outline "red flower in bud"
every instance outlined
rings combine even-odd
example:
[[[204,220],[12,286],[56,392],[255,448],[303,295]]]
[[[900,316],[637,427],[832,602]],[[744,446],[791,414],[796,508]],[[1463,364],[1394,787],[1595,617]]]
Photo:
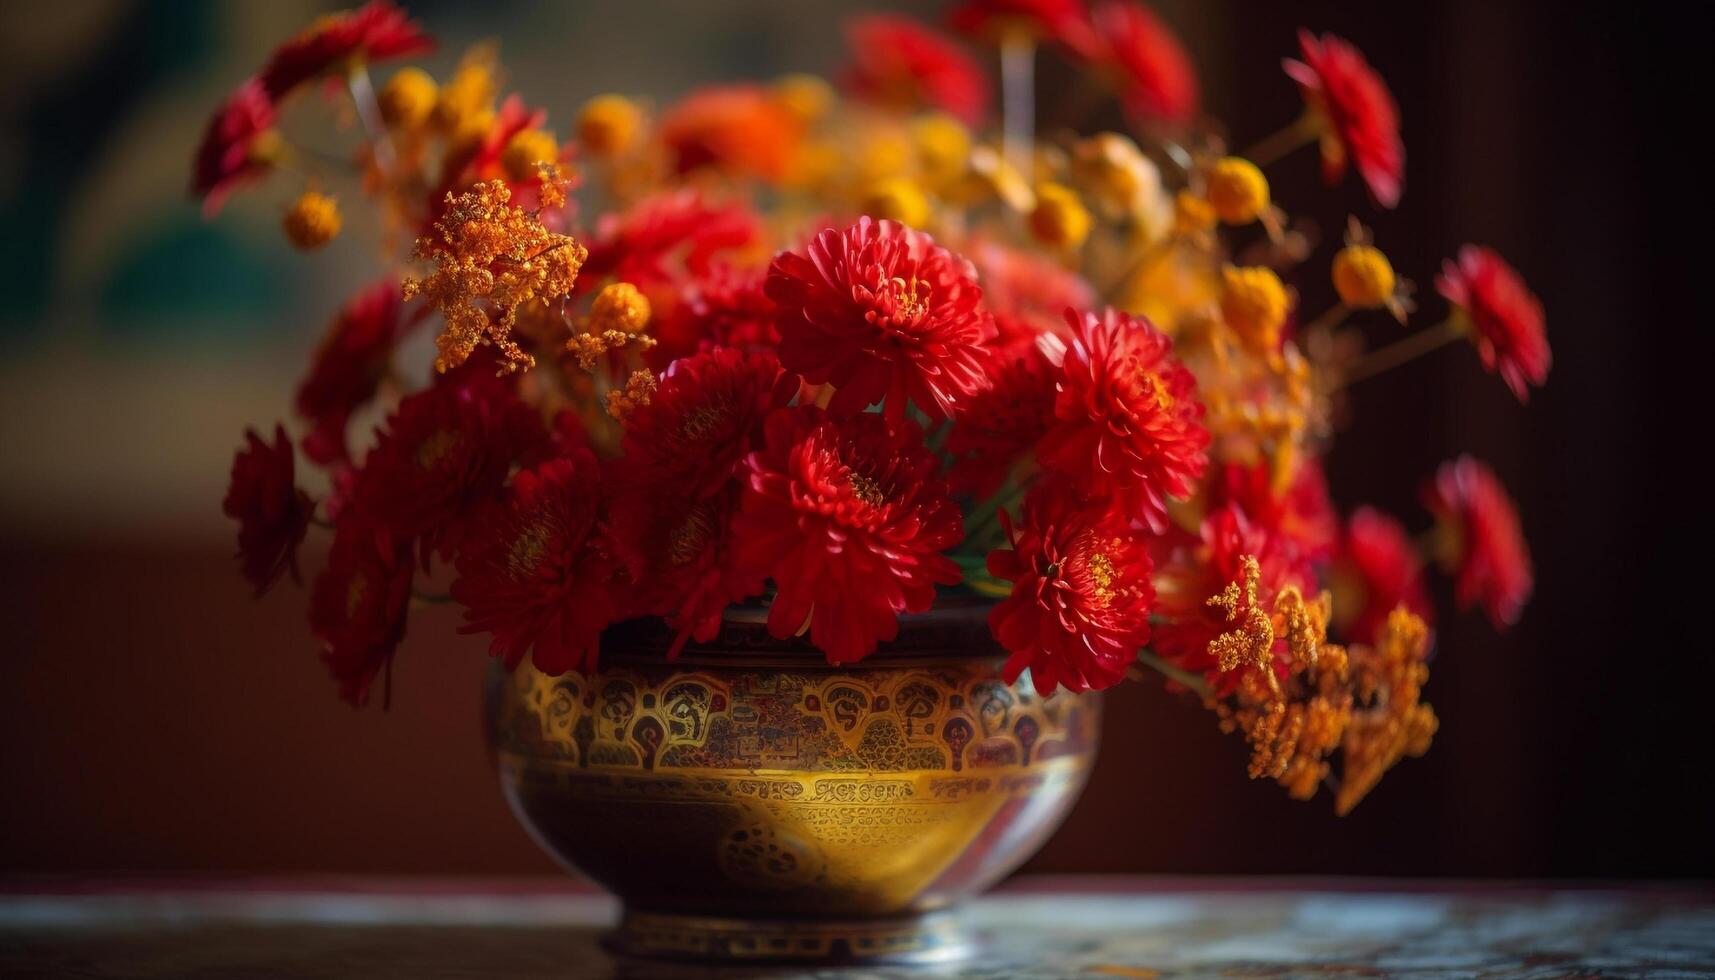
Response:
[[[218,212],[228,195],[243,185],[260,179],[270,171],[268,139],[272,138],[276,117],[275,108],[259,80],[252,78],[243,83],[212,115],[194,159],[190,194],[202,200],[205,218]]]
[[[944,447],[950,456],[949,482],[953,490],[982,500],[998,492],[1010,474],[1048,430],[1054,416],[1056,370],[1036,344],[1023,344],[993,349],[986,360],[990,386],[974,394],[956,413]]]
[[[1073,339],[1063,355],[1053,424],[1037,445],[1038,460],[1045,468],[1066,475],[1078,491],[1091,498],[1112,497],[1121,512],[1160,529],[1165,523],[1167,498],[1187,496],[1206,469],[1209,434],[1200,422],[1204,409],[1196,396],[1194,376],[1172,355],[1172,342],[1148,321],[1109,309],[1102,314],[1066,312]]]
[[[263,85],[269,97],[277,102],[302,84],[331,71],[344,69],[350,66],[425,53],[433,48],[433,40],[399,8],[386,0],[371,0],[363,7],[322,17],[301,34],[276,49],[261,73]]]
[[[374,396],[388,368],[396,342],[408,324],[401,316],[402,305],[398,283],[390,279],[365,289],[350,300],[334,320],[315,353],[309,373],[296,392],[296,411],[313,425],[303,442],[304,451],[311,460],[326,465],[348,460],[347,424],[352,413],[368,403]]]
[[[988,79],[970,56],[948,38],[911,18],[897,15],[881,14],[851,18],[844,27],[851,60],[846,72],[846,86],[855,94],[873,102],[904,109],[928,107],[941,109],[972,125],[981,121],[987,109],[990,96]]]
[[[777,591],[768,619],[771,634],[786,639],[808,626],[812,642],[835,664],[859,660],[897,634],[899,613],[927,611],[934,599],[936,584],[954,585],[962,579],[957,565],[942,553],[964,537],[960,513],[939,476],[937,458],[923,446],[921,429],[911,420],[894,423],[873,412],[840,419],[812,406],[778,410],[766,420],[766,447],[748,456],[749,481],[734,528],[739,569],[773,578]]]
[[[1105,41],[1095,58],[1118,75],[1122,105],[1135,118],[1183,125],[1197,112],[1200,91],[1190,59],[1176,36],[1151,10],[1134,0],[1108,0],[1093,7],[1091,15],[1096,35]]]
[[[1438,292],[1458,308],[1474,328],[1473,338],[1486,369],[1499,374],[1520,402],[1528,402],[1529,386],[1543,386],[1553,360],[1545,331],[1543,306],[1519,274],[1493,250],[1468,244],[1461,249],[1456,260],[1448,260],[1436,282]]]
[[[826,229],[813,239],[804,253],[784,251],[771,264],[765,290],[778,308],[781,363],[813,384],[831,383],[838,389],[828,407],[837,414],[852,414],[886,397],[886,410],[893,421],[903,420],[907,398],[934,419],[942,417],[966,397],[985,387],[980,348],[995,333],[971,264],[938,245],[928,236],[892,221],[864,217],[844,231]]]
[[[1298,32],[1303,60],[1283,59],[1283,70],[1297,83],[1320,128],[1324,179],[1331,185],[1343,178],[1349,160],[1356,168],[1375,203],[1392,209],[1401,195],[1405,160],[1397,106],[1389,89],[1359,51],[1348,42],[1329,33],[1319,39],[1307,30]]]
[[[314,634],[323,647],[323,659],[331,675],[340,683],[341,697],[357,707],[366,704],[373,679],[389,665],[405,631],[412,586],[413,568],[408,544],[395,541],[386,531],[361,520],[341,521],[326,566],[313,585],[309,619]]]
[[[1402,606],[1431,623],[1434,612],[1423,583],[1421,559],[1404,527],[1394,518],[1370,507],[1361,507],[1351,515],[1331,577],[1334,599],[1334,617],[1345,641],[1352,643],[1374,643],[1393,609]]]
[[[1046,697],[1059,685],[1076,692],[1109,687],[1120,681],[1150,634],[1149,617],[1154,601],[1148,541],[1129,520],[1102,504],[1086,501],[1058,480],[1034,488],[1025,501],[1018,526],[1001,514],[1012,548],[992,551],[987,558],[990,575],[1013,583],[1011,594],[990,612],[990,626],[995,638],[1011,653],[1003,672],[1010,684],[1027,667],[1038,692]]]
[[[491,633],[490,655],[503,657],[509,670],[531,653],[534,667],[552,676],[574,669],[587,672],[596,668],[601,632],[615,619],[615,565],[596,532],[601,490],[597,462],[589,451],[579,451],[518,472],[504,500],[485,507],[456,560],[458,576],[450,588],[453,599],[466,607],[463,633]]]
[[[1445,567],[1454,577],[1456,598],[1461,608],[1481,605],[1498,630],[1516,622],[1533,589],[1532,564],[1515,505],[1494,473],[1484,464],[1467,455],[1443,464],[1424,492],[1425,503],[1438,520],[1438,551]]]
[[[247,444],[234,458],[230,482],[223,504],[223,513],[239,522],[238,554],[243,574],[261,596],[289,568],[294,581],[301,581],[295,555],[314,514],[314,501],[295,485],[295,464],[293,448],[282,426],[276,425],[274,445],[269,445],[253,429],[246,431]]]

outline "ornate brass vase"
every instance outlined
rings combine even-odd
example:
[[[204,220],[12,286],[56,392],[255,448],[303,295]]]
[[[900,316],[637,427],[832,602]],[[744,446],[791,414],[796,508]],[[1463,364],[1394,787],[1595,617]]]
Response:
[[[663,656],[671,637],[660,622],[627,623],[609,630],[597,674],[548,677],[528,668],[493,675],[488,702],[492,741],[503,788],[516,814],[547,852],[619,895],[625,914],[607,942],[617,954],[703,961],[920,961],[956,958],[969,948],[952,905],[992,884],[1031,856],[1054,830],[1082,788],[1095,754],[1101,705],[1095,695],[1038,697],[1026,679],[1007,685],[980,605],[906,617],[897,639],[860,663],[831,667],[807,642],[769,637],[760,611],[734,610],[716,644],[690,646],[672,663]]]

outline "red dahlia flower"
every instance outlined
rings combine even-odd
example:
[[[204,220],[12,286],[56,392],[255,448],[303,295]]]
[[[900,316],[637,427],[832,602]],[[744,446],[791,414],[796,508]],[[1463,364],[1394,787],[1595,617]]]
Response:
[[[1079,55],[1089,55],[1099,44],[1082,0],[966,0],[950,12],[947,23],[955,30],[969,36],[1001,41],[1020,33],[1045,41],[1059,43]]]
[[[195,156],[190,194],[202,199],[205,217],[211,217],[219,211],[227,196],[244,184],[260,179],[269,172],[276,115],[275,108],[259,80],[252,78],[238,87],[211,117]]]
[[[1374,643],[1392,611],[1401,605],[1430,623],[1434,613],[1422,580],[1422,562],[1406,530],[1396,519],[1372,508],[1363,507],[1351,514],[1332,575],[1335,603],[1334,614],[1345,641],[1352,643]]]
[[[1351,160],[1376,203],[1389,209],[1397,205],[1402,189],[1405,155],[1400,135],[1398,109],[1390,90],[1358,50],[1347,41],[1328,33],[1319,39],[1308,30],[1300,30],[1299,39],[1303,61],[1283,59],[1283,70],[1297,83],[1320,129],[1324,178],[1329,185],[1339,182]]]
[[[973,244],[968,251],[978,272],[985,305],[994,313],[1000,346],[1011,346],[1014,342],[1031,343],[1039,333],[1063,334],[1065,330],[1065,312],[1068,308],[1087,309],[1096,303],[1096,292],[1083,277],[1042,255],[1015,249],[991,240],[983,240]]]
[[[986,111],[990,96],[988,79],[972,58],[950,39],[906,16],[879,14],[852,18],[846,22],[845,33],[852,60],[845,76],[852,93],[871,101],[907,109],[929,107],[941,109],[971,125],[980,122]]]
[[[893,420],[903,420],[907,398],[933,418],[940,418],[984,386],[980,347],[995,333],[971,264],[935,244],[933,238],[892,221],[864,217],[843,231],[826,229],[811,241],[804,254],[783,251],[770,266],[765,291],[778,308],[781,363],[813,384],[831,383],[838,389],[828,407],[837,414],[852,414],[886,397],[886,409]]]
[[[1467,455],[1443,464],[1424,492],[1425,503],[1437,519],[1440,540],[1438,550],[1445,566],[1455,576],[1455,596],[1462,609],[1480,603],[1497,629],[1515,624],[1534,586],[1531,561],[1515,505],[1494,473],[1484,464]]]
[[[323,647],[323,659],[331,675],[340,683],[341,697],[356,706],[365,705],[373,679],[389,664],[404,634],[412,588],[413,569],[408,542],[396,542],[386,531],[359,519],[341,521],[326,566],[317,578],[312,591],[309,617],[313,633]]]
[[[408,323],[401,317],[402,303],[397,282],[389,279],[363,290],[350,300],[336,317],[314,355],[308,376],[301,382],[296,394],[296,411],[314,426],[302,444],[309,459],[326,466],[349,458],[346,434],[349,416],[372,399],[386,373],[395,344]]]
[[[372,0],[359,9],[332,14],[321,18],[300,35],[277,48],[260,74],[263,86],[269,97],[277,102],[300,85],[325,73],[357,64],[370,63],[427,52],[433,48],[433,40],[400,9],[386,0]]]
[[[1038,461],[1047,469],[1066,475],[1080,492],[1091,498],[1112,497],[1121,511],[1160,530],[1165,523],[1167,498],[1187,496],[1206,469],[1209,434],[1200,421],[1205,410],[1196,395],[1196,379],[1172,354],[1172,342],[1149,322],[1109,308],[1100,315],[1066,311],[1073,338],[1062,359],[1053,425],[1037,444]]]
[[[1199,87],[1190,59],[1176,36],[1151,10],[1134,0],[1108,0],[1093,7],[1091,15],[1096,34],[1105,41],[1096,58],[1118,75],[1121,102],[1132,116],[1146,120],[1158,120],[1172,124],[1184,124],[1196,113],[1199,102]]]
[[[1003,669],[1009,684],[1027,667],[1038,692],[1046,697],[1059,685],[1076,692],[1109,687],[1120,681],[1149,636],[1149,617],[1154,601],[1148,541],[1130,520],[1100,503],[1088,502],[1058,481],[1036,487],[1026,499],[1018,527],[1002,514],[1012,548],[992,551],[987,558],[990,575],[1013,583],[1011,594],[990,612],[990,627],[995,637],[1011,654]]]
[[[314,503],[306,493],[296,487],[294,451],[282,425],[276,425],[274,445],[269,445],[253,430],[246,430],[247,446],[235,454],[229,487],[223,503],[223,513],[239,522],[238,552],[243,574],[261,596],[289,568],[294,581],[301,581],[295,552],[305,536],[314,512]]]
[[[749,352],[777,352],[779,340],[775,307],[764,291],[766,268],[740,269],[719,262],[683,283],[676,299],[666,310],[659,310],[651,330],[658,343],[645,354],[651,366],[661,371],[678,358],[723,347]]]
[[[1332,556],[1339,542],[1340,523],[1330,499],[1320,460],[1310,457],[1301,459],[1284,490],[1277,492],[1272,468],[1264,461],[1251,466],[1221,465],[1210,486],[1209,506],[1212,510],[1230,503],[1239,507],[1246,517],[1287,548],[1298,563],[1322,562]]]
[[[674,280],[685,271],[696,276],[707,272],[718,254],[752,245],[762,234],[760,219],[742,203],[723,204],[711,202],[699,191],[688,188],[647,197],[625,211],[604,215],[588,248],[588,256],[580,268],[577,287],[590,290],[610,277],[645,288]]]
[[[554,676],[573,669],[588,672],[596,668],[601,631],[614,620],[616,611],[612,590],[616,568],[596,532],[601,490],[597,460],[586,450],[518,472],[504,500],[484,508],[455,560],[458,576],[450,588],[453,599],[465,607],[464,633],[491,633],[490,655],[503,657],[508,669],[515,668],[530,652],[535,668]]]
[[[1468,244],[1460,250],[1456,261],[1448,260],[1436,282],[1437,290],[1464,315],[1475,329],[1473,338],[1486,369],[1499,374],[1520,402],[1528,402],[1529,386],[1543,386],[1552,363],[1551,351],[1545,335],[1545,320],[1541,303],[1519,274],[1493,250]]]
[[[936,584],[954,585],[962,579],[956,564],[940,552],[955,546],[964,536],[960,514],[939,477],[937,458],[923,446],[921,429],[909,419],[894,423],[872,412],[840,419],[812,406],[777,410],[766,422],[766,446],[748,457],[749,481],[734,528],[739,568],[772,578],[778,590],[769,614],[769,630],[775,637],[788,638],[808,625],[812,642],[835,664],[859,660],[897,634],[899,613],[925,611],[934,602]]]
[[[709,496],[693,499],[660,482],[634,489],[617,488],[610,505],[614,544],[636,585],[627,598],[621,615],[661,615],[677,633],[668,657],[676,656],[690,637],[706,643],[718,635],[726,608],[763,593],[766,578],[757,568],[740,565],[732,529],[742,490],[735,482]]]
[[[1053,417],[1056,395],[1054,366],[1035,344],[1023,344],[991,350],[984,369],[992,384],[968,399],[954,415],[955,423],[947,434],[946,449],[951,459],[949,482],[954,490],[982,500],[998,492],[1012,471],[1045,434]]]

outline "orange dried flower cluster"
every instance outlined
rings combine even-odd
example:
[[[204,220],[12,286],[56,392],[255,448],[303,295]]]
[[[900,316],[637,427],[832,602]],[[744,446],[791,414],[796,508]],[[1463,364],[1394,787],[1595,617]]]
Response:
[[[445,327],[437,339],[436,370],[444,372],[465,362],[479,345],[491,344],[502,354],[504,370],[534,367],[535,360],[510,337],[520,308],[532,303],[546,306],[569,295],[588,253],[582,245],[569,236],[550,231],[534,212],[510,204],[512,193],[505,181],[482,181],[465,193],[448,196],[445,214],[435,222],[436,234],[418,240],[414,254],[435,264],[434,272],[422,279],[406,278],[403,284],[406,300],[422,295],[445,316]],[[543,186],[551,196],[558,186],[545,170]]]

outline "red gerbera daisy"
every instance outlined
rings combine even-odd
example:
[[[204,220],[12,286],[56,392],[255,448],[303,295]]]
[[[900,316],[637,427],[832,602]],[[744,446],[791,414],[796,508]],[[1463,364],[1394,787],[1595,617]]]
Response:
[[[592,241],[587,243],[589,252],[578,277],[578,289],[592,289],[609,277],[646,287],[670,281],[686,271],[693,275],[705,273],[719,254],[751,245],[761,237],[761,223],[757,216],[741,203],[712,203],[697,189],[687,188],[646,198],[624,211],[604,215]]]
[[[491,632],[490,654],[503,657],[510,670],[530,654],[536,668],[553,676],[575,669],[586,672],[596,669],[601,631],[614,620],[616,610],[612,590],[616,567],[596,533],[601,489],[596,459],[586,450],[518,472],[504,500],[485,508],[455,560],[459,576],[450,588],[453,599],[466,607],[463,633]]]
[[[276,112],[273,104],[259,80],[252,78],[240,85],[212,115],[194,159],[190,194],[202,199],[205,217],[212,217],[232,192],[244,184],[260,179],[269,172]]]
[[[1165,522],[1167,498],[1187,496],[1206,469],[1209,434],[1200,421],[1205,409],[1197,398],[1195,377],[1172,355],[1172,342],[1149,322],[1108,308],[1102,314],[1066,312],[1073,339],[1063,356],[1053,424],[1037,445],[1038,461],[1046,468],[1066,475],[1086,497],[1113,497],[1122,512],[1149,523],[1159,531]]]
[[[952,460],[948,480],[955,492],[966,493],[980,500],[997,493],[1014,469],[1045,434],[1052,420],[1056,395],[1054,367],[1034,343],[995,348],[987,357],[985,371],[992,383],[968,399],[955,414],[945,447]]]
[[[933,418],[940,418],[984,385],[980,346],[995,333],[971,264],[936,244],[931,237],[891,221],[863,217],[843,231],[828,228],[813,238],[805,253],[783,252],[771,264],[765,290],[778,307],[781,363],[813,384],[831,383],[838,389],[828,407],[837,414],[855,413],[885,397],[887,411],[896,422],[904,417],[907,398]]]
[[[457,546],[467,523],[480,509],[497,498],[510,468],[544,453],[548,433],[536,411],[520,401],[511,381],[494,377],[492,363],[476,358],[460,369],[437,376],[432,386],[401,401],[360,472],[352,504],[372,522],[386,527],[398,542],[419,541],[425,563],[432,552],[448,558]]]
[[[1396,206],[1402,190],[1405,154],[1399,131],[1398,109],[1390,90],[1358,50],[1347,41],[1328,33],[1319,38],[1307,30],[1298,32],[1303,61],[1283,59],[1283,69],[1299,85],[1320,129],[1324,179],[1330,184],[1340,181],[1350,159],[1377,204],[1390,208]]]
[[[1372,508],[1361,507],[1351,515],[1331,577],[1334,595],[1334,616],[1345,640],[1352,643],[1374,643],[1392,611],[1402,605],[1428,622],[1434,618],[1422,577],[1422,562],[1406,530],[1396,519]]]
[[[994,636],[1011,654],[1003,669],[1009,684],[1027,667],[1038,692],[1046,697],[1059,685],[1076,692],[1109,687],[1120,681],[1149,636],[1149,617],[1154,600],[1148,542],[1129,520],[1102,504],[1091,504],[1058,480],[1037,486],[1026,499],[1017,528],[1001,513],[1012,548],[992,551],[987,558],[990,575],[1013,583],[1011,594],[991,611],[989,622]]]
[[[1473,338],[1486,369],[1499,374],[1520,402],[1527,402],[1530,385],[1543,386],[1553,360],[1545,332],[1545,318],[1540,302],[1519,274],[1493,250],[1468,244],[1461,248],[1456,261],[1448,260],[1436,282],[1438,292],[1457,308],[1475,328]]]
[[[405,12],[386,0],[372,0],[361,8],[328,15],[319,19],[300,35],[277,48],[263,69],[261,77],[265,92],[276,102],[305,82],[331,71],[360,63],[371,63],[423,53],[432,49],[433,41]]]
[[[1192,63],[1177,37],[1151,10],[1134,0],[1109,0],[1096,5],[1091,12],[1096,34],[1105,41],[1096,58],[1118,75],[1121,101],[1132,117],[1182,125],[1196,113],[1199,102],[1199,89]]]
[[[1086,56],[1100,45],[1082,0],[966,0],[949,12],[948,23],[953,29],[970,36],[1003,41],[1010,35],[1022,32],[1042,40],[1061,44],[1075,53]]]
[[[253,429],[245,431],[247,446],[235,454],[229,487],[223,503],[223,513],[239,522],[238,555],[244,576],[261,596],[289,568],[294,581],[301,581],[295,555],[314,514],[314,501],[295,485],[295,453],[282,425],[276,425],[274,445],[269,445]]]
[[[766,268],[741,269],[720,262],[684,281],[674,302],[664,310],[658,310],[652,332],[658,343],[645,354],[652,367],[660,370],[680,358],[722,346],[748,352],[777,352],[779,340],[775,307],[764,291]]]
[[[897,15],[881,14],[850,18],[845,25],[845,35],[852,60],[846,72],[846,84],[853,93],[868,100],[905,109],[928,107],[942,109],[969,124],[979,123],[987,110],[990,96],[988,79],[970,56],[949,38],[910,18]]]
[[[1515,505],[1494,473],[1484,464],[1467,455],[1443,464],[1424,492],[1425,503],[1438,520],[1438,551],[1446,569],[1455,576],[1455,596],[1462,609],[1480,604],[1498,629],[1516,623],[1533,589],[1532,564]]]
[[[910,419],[894,423],[875,412],[840,418],[808,406],[778,410],[766,420],[766,448],[748,456],[749,481],[734,528],[739,568],[772,578],[778,590],[769,614],[769,632],[784,639],[809,626],[811,640],[836,664],[858,660],[897,635],[899,613],[925,611],[934,602],[936,584],[954,585],[962,579],[957,565],[942,553],[964,537],[960,513],[939,476],[937,458],[923,446],[921,429]]]
[[[335,318],[314,355],[308,376],[301,382],[296,394],[296,411],[313,425],[302,443],[308,458],[324,466],[349,459],[346,433],[349,416],[373,398],[386,372],[397,340],[408,323],[401,316],[402,304],[397,281],[387,280],[363,290],[350,300]]]
[[[412,587],[413,570],[408,544],[396,542],[385,530],[361,520],[343,520],[336,532],[328,563],[314,583],[309,614],[313,633],[323,647],[323,659],[331,675],[339,682],[342,698],[356,706],[365,705],[373,679],[389,665],[405,630]]]

